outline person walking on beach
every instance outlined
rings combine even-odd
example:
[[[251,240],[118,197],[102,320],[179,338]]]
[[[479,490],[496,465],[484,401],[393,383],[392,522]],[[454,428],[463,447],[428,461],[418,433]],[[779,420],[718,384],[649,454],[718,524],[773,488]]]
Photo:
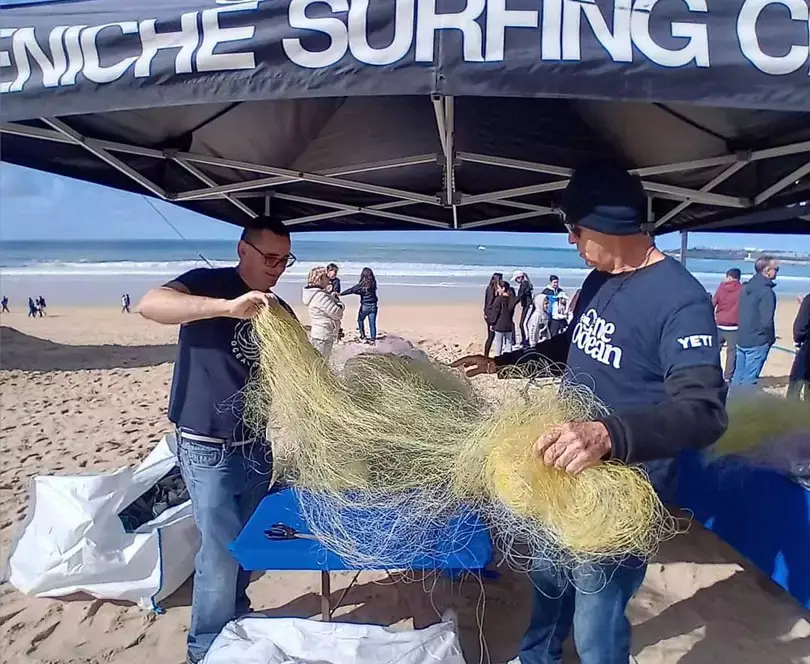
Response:
[[[562,206],[569,238],[592,271],[582,286],[572,324],[566,332],[527,350],[518,350],[495,359],[476,356],[460,358],[453,366],[464,367],[468,376],[504,372],[504,368],[545,359],[569,381],[588,384],[610,413],[590,421],[565,424],[538,438],[534,450],[539,463],[573,474],[612,459],[628,464],[645,463],[657,490],[663,491],[673,476],[674,458],[684,447],[703,448],[716,442],[727,428],[727,387],[722,374],[713,309],[702,285],[678,262],[659,251],[644,230],[647,211],[645,193],[638,177],[618,168],[603,166],[575,170],[563,196]],[[517,661],[523,664],[559,664],[562,660],[562,644],[573,627],[580,664],[627,664],[630,660],[631,627],[625,608],[644,580],[646,565],[638,560],[577,566],[569,575],[551,565],[531,572],[535,604]]]
[[[787,398],[796,400],[803,398],[808,401],[808,384],[810,384],[810,295],[805,295],[800,302],[800,307],[793,325],[793,338],[797,351],[790,372],[787,393]]]
[[[774,290],[779,268],[778,261],[769,256],[762,256],[755,261],[755,275],[746,283],[741,292],[739,302],[739,323],[736,350],[736,365],[731,384],[738,386],[756,386],[770,351],[776,340],[775,327],[776,297]]]
[[[718,334],[721,345],[725,346],[724,379],[730,383],[735,371],[736,361],[737,332],[739,325],[739,299],[743,287],[741,281],[741,271],[736,268],[730,268],[726,273],[725,279],[718,287],[712,299],[718,330]]]
[[[498,284],[503,280],[503,273],[496,272],[492,274],[489,283],[486,288],[484,296],[483,314],[487,330],[487,334],[484,347],[484,355],[488,357],[490,353],[495,336],[494,322],[491,318],[490,311],[494,300],[497,295]]]
[[[492,321],[492,327],[494,334],[494,353],[496,357],[512,350],[512,340],[514,336],[514,316],[519,298],[507,282],[501,280],[496,285],[495,295],[490,306],[487,318]]]
[[[567,296],[563,289],[559,286],[559,277],[556,275],[550,275],[548,285],[543,289],[542,293],[545,297],[545,308],[549,321],[549,333],[551,337],[559,335],[566,329],[568,322],[568,317]]]
[[[330,283],[328,275],[328,269],[323,267],[315,267],[310,270],[306,285],[303,290],[302,299],[303,303],[308,309],[311,324],[310,335],[310,342],[324,357],[328,358],[337,339],[344,308],[336,293],[329,291]]]
[[[0,305],[2,305],[2,313],[10,313],[8,306],[9,302],[9,298],[7,296],[3,296],[1,301],[0,299]]]
[[[131,301],[129,293],[124,293],[121,298],[121,305],[122,303],[121,313],[131,313]]]
[[[137,309],[145,318],[165,325],[181,325],[169,403],[169,419],[176,426],[178,456],[181,473],[188,489],[195,523],[200,533],[200,544],[196,557],[190,624],[187,641],[187,663],[199,664],[223,626],[235,617],[251,609],[246,592],[251,573],[241,568],[227,549],[267,492],[272,468],[271,448],[265,437],[265,427],[244,420],[243,394],[247,383],[258,367],[259,352],[254,337],[251,319],[274,300],[291,314],[290,306],[269,293],[286,269],[294,263],[288,227],[271,217],[258,217],[243,232],[237,246],[238,263],[236,267],[194,269],[145,294]]]
[[[38,312],[40,317],[47,316],[46,307],[46,302],[44,296],[39,296],[36,300],[36,304]]]
[[[329,292],[338,295],[341,293],[341,281],[339,277],[339,266],[334,263],[329,263],[326,267],[326,271],[328,279]]]
[[[525,272],[521,270],[516,270],[513,274],[513,281],[518,284],[517,299],[521,307],[521,311],[519,323],[520,331],[520,345],[527,348],[529,344],[529,333],[528,322],[533,312],[534,305],[533,298],[533,286],[529,278]],[[512,343],[515,344],[516,340],[513,335]]]
[[[372,344],[376,343],[377,331],[376,325],[378,310],[377,282],[373,271],[368,267],[364,267],[361,272],[360,279],[356,285],[340,293],[341,296],[356,295],[360,296],[360,305],[357,322],[360,339],[365,340]],[[366,318],[369,323],[369,336],[366,338],[365,325]]]
[[[29,297],[28,300],[28,306],[29,310],[28,313],[28,317],[36,317],[38,313],[38,307],[33,298]]]
[[[341,291],[341,281],[339,277],[339,266],[334,263],[329,263],[326,268],[329,281],[328,291],[337,298],[339,298]],[[344,333],[341,325],[338,329],[338,339],[343,339]]]

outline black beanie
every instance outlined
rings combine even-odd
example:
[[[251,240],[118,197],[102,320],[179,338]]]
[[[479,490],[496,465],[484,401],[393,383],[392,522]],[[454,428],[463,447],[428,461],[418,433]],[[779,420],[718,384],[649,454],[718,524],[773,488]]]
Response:
[[[643,233],[647,210],[646,196],[640,178],[617,166],[601,164],[577,169],[572,176],[562,196],[562,209],[565,213],[567,222],[608,235],[623,236]]]

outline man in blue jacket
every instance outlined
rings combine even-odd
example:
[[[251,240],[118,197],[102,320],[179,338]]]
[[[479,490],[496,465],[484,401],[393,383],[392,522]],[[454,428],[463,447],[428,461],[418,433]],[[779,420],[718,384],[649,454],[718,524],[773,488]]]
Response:
[[[755,275],[746,283],[740,296],[739,307],[739,324],[736,354],[736,366],[731,384],[753,386],[757,384],[771,347],[776,341],[774,320],[776,307],[775,280],[779,271],[778,261],[769,256],[761,256],[755,263]]]

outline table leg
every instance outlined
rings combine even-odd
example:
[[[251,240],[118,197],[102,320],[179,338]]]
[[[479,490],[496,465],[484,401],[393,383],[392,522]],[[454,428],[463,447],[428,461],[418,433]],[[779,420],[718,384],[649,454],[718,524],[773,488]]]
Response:
[[[322,621],[330,621],[332,612],[330,603],[331,593],[331,582],[330,573],[327,571],[321,571],[321,605]]]

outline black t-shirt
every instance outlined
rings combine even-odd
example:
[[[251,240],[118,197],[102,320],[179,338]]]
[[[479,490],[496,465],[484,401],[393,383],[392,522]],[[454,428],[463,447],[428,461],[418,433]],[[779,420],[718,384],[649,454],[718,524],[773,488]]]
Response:
[[[176,426],[186,428],[200,434],[235,441],[250,439],[264,433],[249,431],[242,421],[243,409],[243,391],[257,364],[258,354],[251,321],[224,317],[219,317],[181,325],[169,405],[169,418]],[[237,298],[251,290],[243,281],[235,268],[200,268],[186,273],[174,280],[187,288],[192,295],[229,299]],[[288,305],[281,303],[292,314]]]
[[[572,377],[589,385],[610,410],[618,411],[657,404],[666,400],[665,379],[676,369],[699,366],[721,366],[716,326],[711,299],[702,285],[676,260],[668,257],[662,261],[628,274],[612,275],[594,270],[583,284],[572,323],[567,333],[571,342],[566,363]]]

